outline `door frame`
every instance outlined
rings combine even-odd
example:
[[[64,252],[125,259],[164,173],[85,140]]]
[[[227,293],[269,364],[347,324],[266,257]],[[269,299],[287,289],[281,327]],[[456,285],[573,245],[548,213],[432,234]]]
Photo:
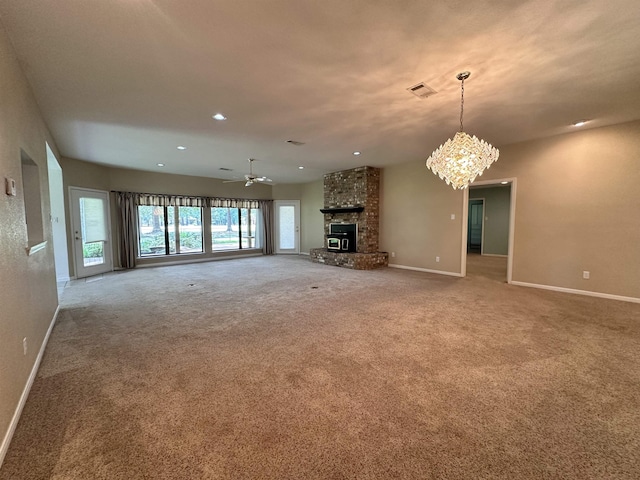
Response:
[[[50,200],[52,235],[56,275],[56,280],[58,283],[70,281],[68,242],[63,181],[63,175],[61,167],[55,155],[46,141],[47,164]]]
[[[72,253],[73,259],[74,273],[73,278],[78,279],[113,271],[113,248],[111,244],[111,219],[110,204],[111,200],[109,192],[101,190],[79,187],[69,186],[69,205],[70,219],[69,223],[71,231]],[[87,192],[97,194],[106,195],[106,217],[107,239],[104,246],[105,256],[105,261],[108,255],[109,262],[105,262],[102,268],[97,268],[90,272],[85,272],[88,274],[79,275],[79,271],[77,261],[78,257],[76,235],[75,237],[76,208],[74,201],[74,192]]]
[[[275,220],[275,254],[300,254],[300,200],[274,200]],[[279,220],[280,222],[279,209],[280,206],[294,206],[295,224],[295,249],[290,249],[282,250],[279,248],[280,240],[280,235]]]
[[[517,177],[510,177],[491,180],[478,181],[474,181],[472,186],[486,186],[493,185],[497,186],[502,185],[502,181],[510,183],[510,200],[509,223],[508,248],[507,271],[507,283],[511,284],[513,280],[514,244],[515,236],[516,199],[517,187]],[[462,231],[461,266],[461,276],[466,277],[467,250],[468,216],[469,188],[463,189],[463,215],[462,222],[463,226]]]

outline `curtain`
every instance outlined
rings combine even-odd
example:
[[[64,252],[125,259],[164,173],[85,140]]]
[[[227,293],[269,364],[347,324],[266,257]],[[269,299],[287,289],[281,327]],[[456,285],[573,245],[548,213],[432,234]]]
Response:
[[[275,236],[274,213],[274,202],[271,200],[259,200],[257,202],[262,213],[264,235],[263,244],[263,254],[268,255],[274,254],[275,250]]]
[[[154,206],[174,206],[197,207],[245,208],[259,208],[259,200],[231,198],[210,197],[188,196],[178,195],[160,194],[140,193],[138,199],[139,205]]]
[[[175,195],[161,194],[138,194],[138,204],[146,206],[173,206],[196,207],[205,207],[207,198],[203,197]]]
[[[239,199],[229,198],[209,197],[205,200],[207,200],[207,206],[211,207],[232,208],[247,208],[251,209],[260,208],[260,200]]]
[[[116,192],[116,201],[118,209],[118,248],[121,267],[127,269],[135,268],[136,264],[136,256],[137,234],[136,226],[137,220],[137,212],[138,194],[130,192]]]
[[[259,200],[175,195],[128,192],[119,192],[115,191],[118,210],[118,248],[121,266],[128,269],[135,268],[136,263],[137,235],[137,206],[163,206],[215,207],[230,208],[260,208],[262,213],[264,236],[263,253],[267,255],[274,253],[275,239],[273,200]]]

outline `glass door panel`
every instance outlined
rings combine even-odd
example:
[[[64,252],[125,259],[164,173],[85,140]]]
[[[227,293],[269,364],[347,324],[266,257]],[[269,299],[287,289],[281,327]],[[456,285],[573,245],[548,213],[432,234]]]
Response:
[[[281,254],[286,253],[295,254],[299,254],[299,241],[300,203],[297,199],[290,201],[275,201],[276,225],[276,253]]]
[[[113,270],[110,244],[109,211],[109,197],[108,192],[70,188],[71,193],[74,239],[74,251],[76,271],[76,278],[81,278]]]

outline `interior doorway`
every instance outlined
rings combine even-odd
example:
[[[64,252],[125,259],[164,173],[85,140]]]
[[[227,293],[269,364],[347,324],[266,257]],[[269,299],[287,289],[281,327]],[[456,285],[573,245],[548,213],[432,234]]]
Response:
[[[462,270],[464,276],[481,277],[504,282],[511,283],[513,274],[513,252],[516,197],[516,178],[510,178],[502,179],[474,182],[469,188],[465,189],[464,200],[463,224],[467,227],[463,229]]]

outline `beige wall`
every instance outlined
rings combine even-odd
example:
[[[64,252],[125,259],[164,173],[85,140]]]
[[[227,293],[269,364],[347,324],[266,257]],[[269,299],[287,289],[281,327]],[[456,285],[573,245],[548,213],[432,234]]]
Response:
[[[303,188],[303,184],[277,184],[272,187],[272,198],[275,200],[300,200],[302,196]]]
[[[513,281],[517,282],[636,298],[640,297],[640,197],[636,192],[640,183],[640,121],[615,126],[591,129],[545,139],[520,143],[501,147],[500,159],[478,180],[517,178],[513,276]],[[425,168],[424,161],[420,160],[383,169],[381,209],[381,250],[397,253],[389,263],[432,270],[460,272],[462,225],[462,192],[456,192]],[[584,270],[591,272],[589,281],[581,279]],[[434,261],[435,256],[442,257],[439,264]],[[456,221],[449,220],[452,213],[456,215]]]
[[[57,155],[56,148],[43,121],[26,80],[18,64],[4,30],[0,25],[0,160],[2,188],[0,195],[0,303],[2,307],[0,315],[0,443],[0,462],[8,445],[5,437],[49,326],[58,306],[51,225],[49,220],[50,204],[48,188],[48,173],[46,147],[46,141]],[[21,148],[37,164],[41,194],[44,234],[47,244],[45,249],[28,256],[26,252],[27,241],[21,173]],[[7,196],[4,192],[4,177],[14,178],[17,184],[17,197]],[[27,338],[28,349],[27,354],[23,355],[23,338]]]
[[[509,145],[501,148],[500,160],[482,176],[482,180],[517,177],[513,280],[528,283],[640,298],[640,197],[637,193],[640,182],[640,121],[615,126],[591,129],[541,140]],[[583,270],[590,271],[591,280],[582,280]]]
[[[385,168],[382,172],[380,218],[380,249],[390,253],[389,264],[457,274],[461,273],[462,219],[463,207],[463,194],[459,191],[455,191],[427,169],[423,160]],[[436,257],[441,258],[438,263]],[[394,251],[395,257],[391,256]]]
[[[316,248],[323,247],[325,238],[324,229],[324,216],[319,210],[324,207],[324,181],[322,179],[315,182],[304,184],[301,196],[301,253],[309,253],[311,248]]]

